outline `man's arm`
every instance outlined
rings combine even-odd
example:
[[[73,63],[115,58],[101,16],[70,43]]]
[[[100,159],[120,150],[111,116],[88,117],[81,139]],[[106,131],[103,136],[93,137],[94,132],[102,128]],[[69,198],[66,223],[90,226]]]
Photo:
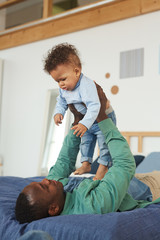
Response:
[[[61,178],[65,178],[70,176],[69,175],[75,170],[75,165],[78,153],[79,152],[80,138],[75,136],[73,133],[75,131],[71,130],[70,130],[68,134],[65,138],[60,152],[57,160],[54,166],[52,167],[51,168],[47,177],[49,179],[60,180]],[[70,104],[68,105],[71,111],[74,115],[74,121],[73,126],[77,124],[83,117],[83,115],[77,111],[73,105],[74,104]]]
[[[101,109],[97,119],[99,126],[105,137],[106,142],[113,161],[113,165],[105,175],[103,179],[95,181],[89,183],[88,180],[83,181],[79,186],[77,190],[80,194],[81,198],[81,202],[84,202],[83,209],[85,206],[85,213],[105,213],[117,211],[120,207],[124,199],[131,200],[130,196],[126,194],[128,189],[129,184],[134,174],[135,170],[135,161],[132,154],[130,150],[127,142],[112,122],[111,119],[107,119],[107,116],[105,114],[105,102],[106,102],[104,93],[99,90],[99,95],[101,103]],[[136,207],[136,202],[132,201],[125,201],[125,204],[128,203],[130,204],[124,207],[130,209]],[[79,209],[75,209],[75,212],[79,213]]]
[[[49,179],[59,180],[60,178],[64,178],[69,177],[69,176],[75,169],[75,164],[79,150],[80,138],[73,135],[73,130],[70,130],[68,134],[65,138],[60,152],[57,160],[54,166],[52,166],[47,177]]]

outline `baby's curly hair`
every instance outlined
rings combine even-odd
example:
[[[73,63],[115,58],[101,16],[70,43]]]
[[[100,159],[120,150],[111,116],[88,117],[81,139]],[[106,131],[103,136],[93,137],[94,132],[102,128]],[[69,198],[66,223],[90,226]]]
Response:
[[[74,66],[80,67],[81,69],[81,63],[78,52],[74,45],[72,45],[67,43],[63,43],[55,46],[50,50],[49,49],[48,55],[44,61],[44,70],[49,73],[51,72],[49,71],[55,70],[58,65],[63,64],[71,64]]]

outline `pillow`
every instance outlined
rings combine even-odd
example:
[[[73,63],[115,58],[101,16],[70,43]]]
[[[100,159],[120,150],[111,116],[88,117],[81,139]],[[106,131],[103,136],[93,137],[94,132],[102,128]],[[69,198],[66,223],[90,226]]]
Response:
[[[136,173],[144,173],[151,172],[155,170],[160,171],[160,152],[153,152],[149,154],[148,154],[141,163],[142,164],[139,164],[136,170]]]
[[[136,167],[144,160],[145,156],[141,155],[134,155],[136,166]]]
[[[96,174],[97,168],[98,170],[99,163],[97,162],[99,157],[91,164],[91,169],[90,174]],[[136,167],[142,162],[145,157],[146,156],[140,155],[134,155],[136,166]]]

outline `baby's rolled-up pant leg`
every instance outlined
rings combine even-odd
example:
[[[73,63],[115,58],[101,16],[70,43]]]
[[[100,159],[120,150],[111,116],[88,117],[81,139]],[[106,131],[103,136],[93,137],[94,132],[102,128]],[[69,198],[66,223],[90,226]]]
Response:
[[[81,139],[80,149],[81,153],[81,163],[85,161],[90,162],[88,163],[92,163],[93,157],[96,141],[96,136],[93,134],[88,130],[87,131],[83,136]]]
[[[98,131],[97,137],[99,149],[99,156],[98,163],[103,165],[106,166],[111,167],[112,165],[112,161],[111,156],[109,152],[107,144],[106,145],[104,137],[101,131],[99,133]]]

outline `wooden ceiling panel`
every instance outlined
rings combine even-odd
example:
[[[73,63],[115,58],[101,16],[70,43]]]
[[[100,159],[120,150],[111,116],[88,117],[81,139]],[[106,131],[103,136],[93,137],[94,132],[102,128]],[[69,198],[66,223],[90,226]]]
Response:
[[[29,26],[25,25],[21,26],[21,28],[13,31],[0,33],[0,50],[13,47],[45,39],[77,31],[116,21],[132,17],[138,16],[142,14],[160,10],[160,0],[121,0],[107,4],[99,5],[95,7],[79,11],[73,14],[73,13],[60,17],[53,17],[49,18],[45,21],[41,20],[29,25]]]

